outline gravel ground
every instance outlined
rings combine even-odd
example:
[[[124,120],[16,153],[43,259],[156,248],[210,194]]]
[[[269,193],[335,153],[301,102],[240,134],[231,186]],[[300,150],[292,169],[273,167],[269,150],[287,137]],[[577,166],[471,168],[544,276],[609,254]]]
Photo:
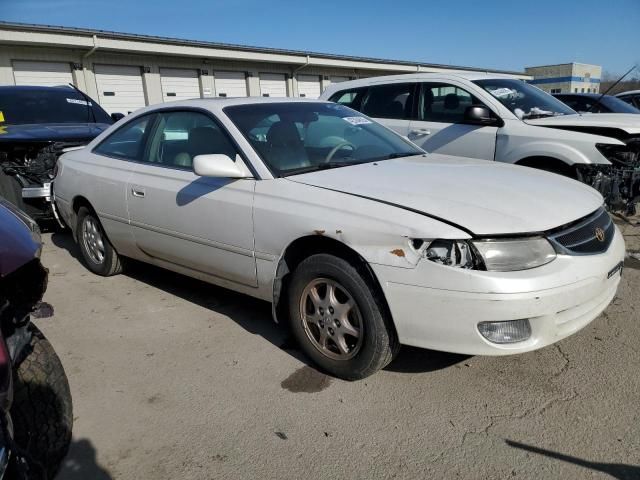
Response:
[[[640,257],[629,256],[618,296],[606,312],[584,330],[554,346],[516,357],[470,357],[406,348],[388,368],[364,381],[350,383],[327,377],[308,365],[284,329],[272,323],[268,304],[149,266],[135,264],[123,275],[106,279],[92,275],[77,260],[77,250],[68,234],[47,234],[43,261],[50,270],[50,284],[45,299],[54,309],[35,321],[52,342],[64,363],[73,393],[75,413],[74,442],[58,479],[203,479],[398,478],[531,479],[640,478],[640,360],[638,345],[640,334]],[[630,252],[640,252],[639,228],[622,222]]]

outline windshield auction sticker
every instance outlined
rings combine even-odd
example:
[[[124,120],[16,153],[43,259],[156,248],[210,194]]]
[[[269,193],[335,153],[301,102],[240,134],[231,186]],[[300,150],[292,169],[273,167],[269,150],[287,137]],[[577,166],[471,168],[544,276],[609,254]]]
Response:
[[[363,117],[343,117],[343,120],[353,125],[355,125],[372,124],[373,122]]]
[[[66,101],[71,104],[76,104],[86,106],[91,106],[93,105],[89,102],[82,100],[77,99],[73,99],[67,98]]]
[[[506,88],[502,87],[504,88],[491,89],[489,90],[491,94],[495,97],[500,98],[513,98],[517,97],[517,91],[509,88]]]

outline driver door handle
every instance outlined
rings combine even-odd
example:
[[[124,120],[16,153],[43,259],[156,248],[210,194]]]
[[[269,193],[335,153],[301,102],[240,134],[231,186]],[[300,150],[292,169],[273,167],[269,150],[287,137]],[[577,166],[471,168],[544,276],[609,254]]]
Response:
[[[410,134],[414,136],[426,136],[431,134],[431,131],[427,129],[415,129],[410,131]]]
[[[133,187],[131,191],[134,197],[143,198],[145,197],[145,190],[138,187]]]

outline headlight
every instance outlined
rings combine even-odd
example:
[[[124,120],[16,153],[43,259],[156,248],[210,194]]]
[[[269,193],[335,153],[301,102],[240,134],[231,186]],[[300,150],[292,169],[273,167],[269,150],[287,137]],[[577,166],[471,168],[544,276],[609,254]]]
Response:
[[[461,268],[492,271],[514,271],[530,269],[547,264],[556,258],[556,252],[550,243],[543,237],[531,237],[519,239],[471,240],[450,240],[438,239],[433,241],[426,247],[422,246],[423,254],[428,260],[444,265]]]
[[[541,266],[553,261],[556,257],[556,252],[550,243],[543,237],[536,237],[532,238],[495,240],[485,240],[473,241],[473,244],[481,256],[487,271],[512,271],[525,270]]]

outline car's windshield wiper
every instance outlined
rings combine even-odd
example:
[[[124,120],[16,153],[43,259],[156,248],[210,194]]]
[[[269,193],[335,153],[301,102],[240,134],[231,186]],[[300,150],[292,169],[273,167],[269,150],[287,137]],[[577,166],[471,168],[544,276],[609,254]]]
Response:
[[[345,162],[344,161],[338,162],[328,162],[310,166],[297,168],[282,172],[282,176],[288,176],[302,174],[317,171],[326,170],[362,164],[411,156],[424,155],[424,153],[410,152],[395,152],[383,157],[365,160],[361,160]]]
[[[395,152],[381,158],[380,160],[387,160],[400,158],[414,156],[420,156],[425,154],[421,152]]]
[[[358,164],[364,162],[357,161],[355,162],[333,162],[323,163],[315,165],[287,170],[288,171],[283,172],[283,176],[297,175],[316,171],[325,170]]]
[[[525,113],[522,117],[523,121],[525,119],[547,118],[549,117],[562,116],[564,115],[564,113],[556,112],[549,112],[547,111],[543,112],[539,111],[537,112],[533,112]]]

